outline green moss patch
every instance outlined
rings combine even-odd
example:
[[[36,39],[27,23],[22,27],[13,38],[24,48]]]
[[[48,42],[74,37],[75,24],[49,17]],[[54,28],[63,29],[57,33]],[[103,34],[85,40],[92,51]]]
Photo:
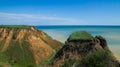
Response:
[[[73,33],[72,33],[69,38],[69,40],[79,40],[83,39],[84,40],[88,40],[93,38],[93,36],[92,36],[88,33],[85,31],[78,31]]]
[[[11,28],[24,29],[30,29],[30,27],[25,25],[0,25],[0,28]]]

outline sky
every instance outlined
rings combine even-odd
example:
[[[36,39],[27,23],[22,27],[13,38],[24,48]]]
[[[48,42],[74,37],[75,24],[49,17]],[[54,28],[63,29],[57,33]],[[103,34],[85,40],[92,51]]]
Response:
[[[0,25],[120,25],[120,0],[0,0]]]

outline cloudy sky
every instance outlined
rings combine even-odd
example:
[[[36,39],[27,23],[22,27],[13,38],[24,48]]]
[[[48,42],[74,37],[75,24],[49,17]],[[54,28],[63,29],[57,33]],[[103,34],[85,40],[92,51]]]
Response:
[[[0,0],[0,26],[1,24],[6,25],[10,24],[15,25],[49,25],[120,25],[120,0]]]

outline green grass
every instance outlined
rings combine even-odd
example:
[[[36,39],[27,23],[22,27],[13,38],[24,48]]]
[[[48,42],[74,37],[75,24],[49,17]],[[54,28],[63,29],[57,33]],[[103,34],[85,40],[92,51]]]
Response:
[[[32,52],[29,47],[29,43],[28,43],[24,41],[20,44],[17,40],[17,42],[14,42],[13,40],[9,43],[11,44],[7,50],[5,52],[1,53],[0,54],[0,62],[7,63],[10,65],[12,66],[10,67],[35,67],[34,57],[33,56]]]
[[[1,62],[0,63],[0,67],[11,67],[11,65],[9,63]]]
[[[56,53],[56,52],[53,54],[48,58],[44,60],[40,63],[38,67],[43,67],[45,65],[49,65],[49,62],[50,64],[53,59]]]
[[[0,25],[0,28],[12,28],[25,29],[30,29],[29,26],[23,25]]]
[[[44,33],[48,39],[52,39],[52,37],[51,37],[46,33],[44,31]]]
[[[72,33],[69,38],[69,40],[81,40],[81,39],[85,40],[92,39],[94,37],[92,36],[88,33],[85,31],[78,31],[73,33]]]

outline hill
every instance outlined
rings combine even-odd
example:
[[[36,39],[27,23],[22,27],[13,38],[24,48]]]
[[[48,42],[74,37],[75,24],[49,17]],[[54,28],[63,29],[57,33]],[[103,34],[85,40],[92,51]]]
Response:
[[[117,60],[113,55],[111,51],[109,49],[106,41],[105,38],[101,37],[103,36],[98,36],[94,37],[88,33],[84,31],[79,31],[72,33],[67,40],[65,44],[56,54],[52,60],[49,66],[52,67],[120,67],[120,63]]]
[[[78,31],[71,34],[63,46],[62,48],[62,43],[61,43],[58,41],[52,39],[49,35],[42,31],[36,29],[35,27],[31,26],[26,26],[22,25],[22,26],[15,25],[9,26],[10,25],[5,26],[1,25],[3,26],[0,26],[0,67],[120,67],[120,61],[119,63],[115,57],[114,57],[112,52],[110,50],[106,41],[102,36],[98,36],[94,37],[90,34],[85,31]]]
[[[58,50],[61,48],[61,43],[55,40],[54,40],[48,35],[44,32],[39,30],[35,29],[35,27],[31,26],[25,26],[11,25],[13,26],[8,25],[6,26],[0,26],[0,67],[36,67],[42,65],[40,66],[44,66],[53,56],[56,52]]]

